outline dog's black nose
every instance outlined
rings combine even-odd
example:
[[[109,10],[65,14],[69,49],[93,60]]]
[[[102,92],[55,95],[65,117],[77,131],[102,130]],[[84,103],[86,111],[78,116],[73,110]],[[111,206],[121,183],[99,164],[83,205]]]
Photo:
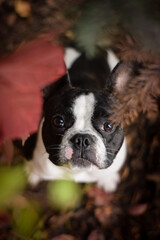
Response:
[[[88,134],[77,134],[73,136],[70,140],[75,148],[79,149],[83,149],[81,148],[85,149],[89,148],[89,147],[93,142],[92,136]]]

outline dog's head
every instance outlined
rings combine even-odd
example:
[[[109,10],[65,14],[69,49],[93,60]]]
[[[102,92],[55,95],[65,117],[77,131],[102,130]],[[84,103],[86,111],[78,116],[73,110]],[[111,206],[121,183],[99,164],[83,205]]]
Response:
[[[114,100],[112,95],[113,85],[116,86],[115,82],[111,84],[111,79],[115,79],[111,77],[107,86],[101,90],[89,90],[73,87],[67,76],[64,76],[52,86],[48,97],[44,106],[44,120],[42,128],[42,136],[45,147],[49,155],[49,159],[55,164],[59,166],[67,165],[70,167],[86,168],[93,167],[103,169],[109,167],[112,163],[123,142],[124,136],[122,128],[117,125],[112,125],[110,121],[109,122],[110,113]],[[114,71],[114,76],[118,73]]]

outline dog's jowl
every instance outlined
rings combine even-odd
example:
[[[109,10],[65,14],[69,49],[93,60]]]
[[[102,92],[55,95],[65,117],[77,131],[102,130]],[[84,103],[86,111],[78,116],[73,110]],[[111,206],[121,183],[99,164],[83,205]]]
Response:
[[[72,179],[78,182],[95,182],[107,191],[114,191],[119,181],[119,176],[118,172],[122,166],[125,160],[126,150],[123,129],[117,125],[112,125],[109,119],[111,110],[114,100],[112,93],[117,84],[114,76],[116,71],[110,72],[110,68],[107,62],[107,57],[105,52],[101,52],[93,59],[89,59],[83,54],[79,54],[72,49],[67,51],[67,59],[69,59],[68,72],[66,76],[64,76],[55,83],[49,86],[44,89],[44,111],[37,136],[36,141],[35,148],[33,149],[31,161],[29,161],[27,169],[29,176],[29,180],[33,185],[42,180],[67,179]],[[26,141],[25,147],[27,147],[33,136]],[[72,53],[76,59],[70,59]]]

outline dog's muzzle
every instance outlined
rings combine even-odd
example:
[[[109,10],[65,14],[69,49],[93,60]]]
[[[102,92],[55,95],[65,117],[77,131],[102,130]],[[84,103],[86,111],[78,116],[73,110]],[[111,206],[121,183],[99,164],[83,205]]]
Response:
[[[75,134],[75,135],[71,137],[70,142],[69,140],[72,150],[73,148],[73,152],[71,160],[72,165],[74,165],[80,167],[90,167],[91,163],[92,164],[96,165],[96,159],[95,142],[95,138],[93,135],[87,134]]]

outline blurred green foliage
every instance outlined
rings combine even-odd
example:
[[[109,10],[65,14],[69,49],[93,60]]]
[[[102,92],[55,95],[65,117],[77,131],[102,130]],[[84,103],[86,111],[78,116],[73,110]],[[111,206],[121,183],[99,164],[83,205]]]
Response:
[[[112,36],[117,37],[119,36],[119,33],[126,33],[131,35],[140,43],[141,43],[143,48],[148,50],[152,49],[156,53],[160,53],[158,46],[160,45],[160,40],[159,36],[160,30],[160,9],[159,0],[137,0],[133,1],[123,0],[100,0],[94,0],[86,3],[86,4],[81,11],[80,17],[76,23],[74,28],[75,40],[77,44],[81,49],[86,51],[89,56],[93,56],[96,52],[97,46],[104,47],[109,47],[112,43]]]
[[[13,213],[12,212],[13,218],[13,227],[17,235],[22,236],[31,237],[32,235],[32,239],[41,239],[40,237],[41,233],[40,229],[42,228],[43,224],[41,220],[40,221],[40,216],[41,210],[38,206],[38,205],[32,202],[25,200],[22,205],[23,206],[17,207],[14,206]]]
[[[23,194],[26,188],[27,184],[27,178],[24,169],[24,165],[18,165],[16,166],[1,166],[0,169],[0,210],[4,211],[9,213],[11,217],[11,224],[13,229],[12,230],[18,238],[16,239],[29,239],[32,235],[32,239],[41,239],[40,235],[41,233],[38,227],[42,227],[42,223],[40,219],[41,210],[38,202],[29,201]]]
[[[34,200],[27,197],[26,193],[27,181],[26,175],[24,169],[24,165],[19,165],[17,166],[1,166],[0,169],[0,216],[1,212],[5,212],[10,215],[11,219],[9,223],[12,229],[10,233],[8,233],[8,240],[10,235],[14,235],[16,238],[14,239],[32,239],[39,240],[44,238],[45,232],[43,228],[44,218],[45,214],[44,208],[46,208],[43,203],[39,199],[35,197]],[[48,198],[47,199],[51,209],[60,211],[73,210],[80,204],[83,192],[81,186],[75,182],[71,181],[60,180],[47,183],[47,197],[44,193],[44,199]]]
[[[4,167],[0,167],[0,206],[9,205],[15,195],[23,191],[26,185],[27,181],[23,166],[22,165],[20,166],[14,166],[10,167],[8,166]]]
[[[82,49],[86,51],[89,57],[91,57],[95,55],[96,51],[96,47],[102,40],[109,41],[109,31],[110,27],[116,24],[118,20],[118,16],[110,4],[110,1],[103,1],[105,0],[98,1],[94,0],[87,3],[82,12],[81,16],[77,22],[75,26],[75,40],[78,46]],[[106,42],[107,45],[110,42]]]
[[[76,183],[72,181],[62,180],[58,180],[60,181],[53,181],[48,184],[48,199],[53,208],[60,210],[64,210],[73,209],[80,203],[82,195],[82,191],[79,184]]]

